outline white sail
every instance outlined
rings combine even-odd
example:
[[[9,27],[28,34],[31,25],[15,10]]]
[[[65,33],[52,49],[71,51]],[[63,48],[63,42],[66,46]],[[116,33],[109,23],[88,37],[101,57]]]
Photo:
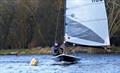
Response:
[[[65,41],[68,42],[84,45],[95,46],[105,46],[110,45],[109,38],[108,28],[108,24],[106,12],[104,1],[105,0],[66,0],[66,6],[65,23]]]

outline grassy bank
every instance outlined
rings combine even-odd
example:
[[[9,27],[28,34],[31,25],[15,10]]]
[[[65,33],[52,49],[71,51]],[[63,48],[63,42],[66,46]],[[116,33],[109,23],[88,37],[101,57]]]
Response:
[[[19,55],[26,54],[50,54],[50,48],[46,47],[48,48],[38,48],[24,49],[12,49],[4,50],[0,50],[0,54],[4,55],[13,54]]]
[[[77,46],[79,47],[67,47],[66,51],[69,52],[79,52],[92,53],[102,53],[100,54],[105,53],[120,53],[120,47],[111,46],[111,48],[106,50],[102,48],[88,47],[81,47]]]
[[[112,47],[112,51],[115,53],[120,53],[120,47]]]
[[[4,50],[0,50],[0,54],[3,55],[14,54],[18,55],[29,54],[50,54],[51,52],[50,48],[48,47],[44,48],[38,48],[24,49],[14,49]],[[111,47],[111,51],[109,52],[103,49],[98,48],[86,47],[68,47],[64,50],[68,53],[79,52],[93,53],[120,53],[120,47]]]

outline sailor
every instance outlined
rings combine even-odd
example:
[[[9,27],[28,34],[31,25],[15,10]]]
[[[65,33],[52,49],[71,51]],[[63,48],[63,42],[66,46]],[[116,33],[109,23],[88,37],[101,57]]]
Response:
[[[54,43],[54,44],[51,49],[53,55],[55,55],[55,56],[63,53],[63,47],[62,49],[58,43]]]

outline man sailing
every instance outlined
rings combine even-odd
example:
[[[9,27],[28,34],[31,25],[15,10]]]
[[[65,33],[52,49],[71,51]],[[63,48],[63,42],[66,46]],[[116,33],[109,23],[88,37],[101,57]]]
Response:
[[[54,43],[54,44],[51,49],[52,55],[56,56],[62,54],[63,52],[63,47],[62,49],[58,43]]]

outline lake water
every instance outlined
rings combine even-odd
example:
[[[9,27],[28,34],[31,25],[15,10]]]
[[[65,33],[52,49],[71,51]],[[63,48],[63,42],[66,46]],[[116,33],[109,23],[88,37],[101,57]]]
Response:
[[[77,64],[69,65],[54,65],[55,63],[54,59],[53,61],[53,56],[51,55],[18,55],[20,56],[12,55],[0,55],[0,73],[120,73],[120,54],[89,54],[82,53],[74,55],[78,57],[81,59]],[[39,62],[38,66],[30,66],[29,63],[33,57],[38,58]]]

